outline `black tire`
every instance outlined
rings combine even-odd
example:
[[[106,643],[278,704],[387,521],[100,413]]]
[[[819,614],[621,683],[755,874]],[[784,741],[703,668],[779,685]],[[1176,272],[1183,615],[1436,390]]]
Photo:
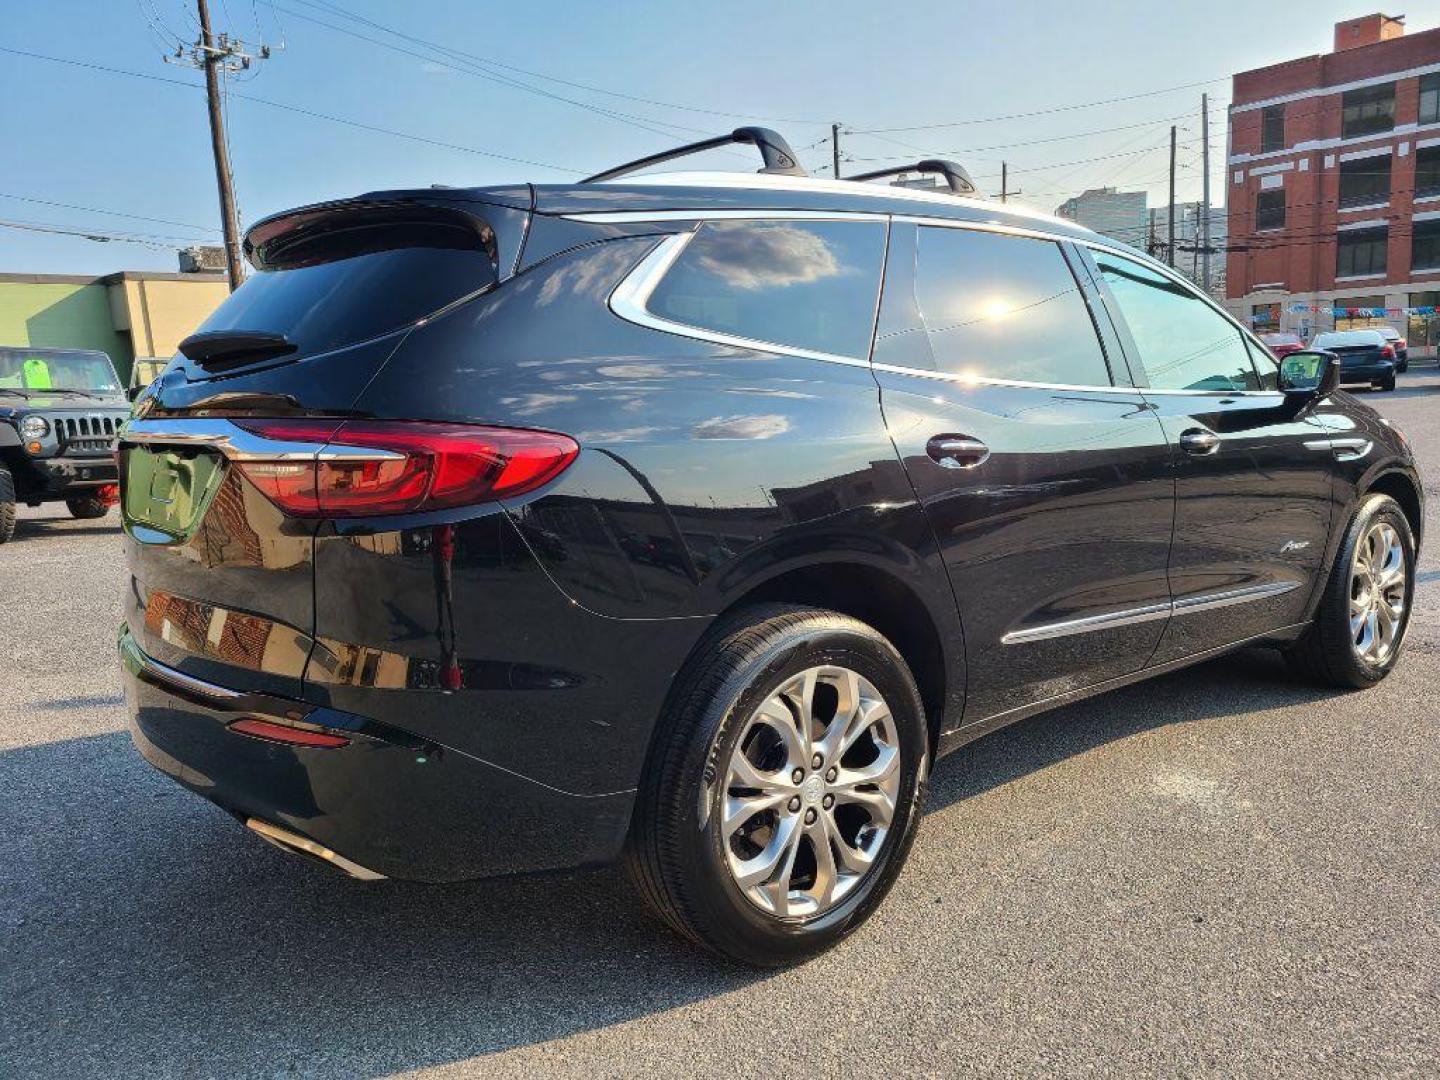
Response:
[[[626,862],[631,877],[648,906],[675,931],[699,945],[735,961],[758,967],[779,967],[797,962],[828,948],[856,929],[880,903],[903,866],[918,826],[929,767],[928,734],[919,693],[909,669],[893,645],[869,625],[835,612],[769,603],[742,611],[716,625],[677,679],[655,737],[639,791]],[[840,665],[858,673],[879,691],[893,716],[900,753],[900,782],[890,829],[870,868],[834,906],[808,917],[781,918],[749,901],[728,869],[718,812],[725,785],[715,777],[757,707],[794,675],[825,663]]]
[[[1379,384],[1379,388],[1384,391],[1394,391],[1396,388],[1396,378],[1393,373]]]
[[[93,495],[67,497],[65,503],[71,515],[76,519],[87,520],[104,517],[110,511],[110,504]]]
[[[15,494],[13,478],[10,472],[0,465],[0,545],[8,542],[14,535],[17,525]]]
[[[1403,646],[1414,598],[1415,546],[1411,525],[1397,502],[1387,495],[1374,494],[1364,498],[1349,525],[1328,576],[1315,620],[1302,637],[1284,652],[1292,671],[1305,680],[1320,685],[1361,690],[1379,683],[1394,668]],[[1358,655],[1350,628],[1352,569],[1356,548],[1371,527],[1383,519],[1396,529],[1405,558],[1406,606],[1390,652],[1384,660],[1376,664]]]

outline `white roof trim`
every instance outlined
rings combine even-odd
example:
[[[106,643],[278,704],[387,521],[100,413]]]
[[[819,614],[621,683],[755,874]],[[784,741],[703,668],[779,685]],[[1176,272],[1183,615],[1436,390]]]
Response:
[[[1385,157],[1392,156],[1395,148],[1391,146],[1382,146],[1363,149],[1340,154],[1338,159],[1342,162],[1377,157]]]
[[[1440,62],[1344,83],[1305,90],[1229,107],[1232,113],[1247,112],[1273,105],[1344,92],[1387,83],[1440,71]]]
[[[1440,131],[1440,123],[1424,124],[1407,123],[1396,125],[1391,131],[1345,138],[1335,137],[1303,141],[1285,149],[1258,153],[1243,153],[1229,155],[1228,164],[1233,165],[1256,161],[1272,160],[1291,155],[1379,141],[1389,141],[1401,136],[1407,136],[1423,132]]]

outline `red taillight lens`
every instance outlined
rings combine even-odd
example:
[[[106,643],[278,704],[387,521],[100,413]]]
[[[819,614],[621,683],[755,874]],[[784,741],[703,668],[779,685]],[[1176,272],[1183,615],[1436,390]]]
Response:
[[[1385,345],[1381,351],[1382,358],[1389,359],[1393,359],[1396,355],[1393,347],[1389,345]]]
[[[439,423],[376,421],[295,420],[243,420],[239,426],[266,439],[297,444],[327,444],[318,454],[289,455],[279,447],[275,456],[243,458],[235,462],[245,475],[285,512],[298,517],[351,517],[424,511],[476,504],[531,492],[560,474],[578,456],[579,445],[567,436],[530,430]]]
[[[292,745],[316,748],[339,748],[349,745],[350,740],[342,736],[293,727],[256,718],[247,718],[228,724],[228,730],[253,737]]]

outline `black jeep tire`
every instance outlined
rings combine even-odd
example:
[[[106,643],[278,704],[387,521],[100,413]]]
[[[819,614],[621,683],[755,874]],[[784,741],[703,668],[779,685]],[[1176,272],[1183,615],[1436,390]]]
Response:
[[[1365,497],[1348,527],[1329,574],[1314,622],[1300,639],[1286,649],[1284,655],[1292,671],[1307,682],[1339,688],[1364,689],[1379,683],[1393,668],[1401,652],[1413,604],[1415,565],[1415,544],[1411,526],[1399,504],[1388,495],[1376,494]],[[1373,658],[1361,654],[1352,626],[1352,598],[1357,580],[1356,550],[1377,526],[1384,524],[1392,528],[1403,556],[1403,611],[1393,629],[1390,644],[1383,657]]]
[[[12,474],[5,468],[0,465],[0,545],[8,542],[14,535],[17,523],[16,512],[15,489]]]
[[[880,903],[901,870],[918,828],[929,765],[929,740],[923,705],[912,674],[894,645],[870,626],[837,612],[768,603],[740,611],[713,628],[678,678],[659,724],[638,793],[626,859],[628,873],[649,908],[680,935],[729,959],[761,968],[796,963],[831,946],[859,927]],[[879,740],[855,759],[845,747],[856,720],[848,720],[832,745],[833,761],[823,761],[821,750],[841,714],[841,698],[834,685],[822,694],[818,678],[810,683],[811,721],[791,746],[809,746],[815,760],[793,770],[807,775],[803,785],[788,770],[800,760],[759,765],[753,748],[761,710],[816,667],[839,681],[856,674],[857,696],[846,714],[864,724],[852,749],[884,728],[883,754],[898,750],[891,817],[877,844],[872,827],[879,819],[865,809],[868,821],[858,827],[842,824],[862,788],[869,799],[882,792],[879,785],[847,782]],[[755,815],[732,816],[729,831],[722,820],[733,792],[751,789],[729,783],[732,763],[747,754],[752,777],[796,788],[793,797]],[[762,882],[746,887],[737,879],[732,858],[762,859],[772,847]],[[784,910],[761,907],[755,890],[769,893]],[[826,899],[806,900],[805,888],[820,889],[823,877]],[[796,734],[801,711],[790,703],[791,736]],[[736,844],[759,847],[760,855],[737,855]],[[850,861],[858,850],[869,858],[860,870]],[[825,844],[827,871],[821,870],[818,841]],[[766,787],[739,798],[766,798]],[[769,866],[780,868],[773,884]]]
[[[76,519],[87,520],[104,517],[110,511],[110,504],[93,495],[80,495],[66,498],[65,503],[71,515]]]

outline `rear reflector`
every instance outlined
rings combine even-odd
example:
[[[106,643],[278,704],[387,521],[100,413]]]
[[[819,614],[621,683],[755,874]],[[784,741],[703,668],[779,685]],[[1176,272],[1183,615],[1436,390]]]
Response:
[[[235,464],[279,508],[294,517],[353,517],[426,511],[478,504],[533,491],[561,474],[576,458],[580,446],[568,436],[531,430],[441,423],[382,421],[346,421],[337,428],[335,420],[238,420],[237,425],[263,438],[294,444],[326,444],[314,457],[279,452],[273,460],[250,454]]]
[[[256,718],[238,720],[228,725],[230,731],[279,743],[316,748],[337,748],[349,745],[350,739],[341,736],[293,727]]]

